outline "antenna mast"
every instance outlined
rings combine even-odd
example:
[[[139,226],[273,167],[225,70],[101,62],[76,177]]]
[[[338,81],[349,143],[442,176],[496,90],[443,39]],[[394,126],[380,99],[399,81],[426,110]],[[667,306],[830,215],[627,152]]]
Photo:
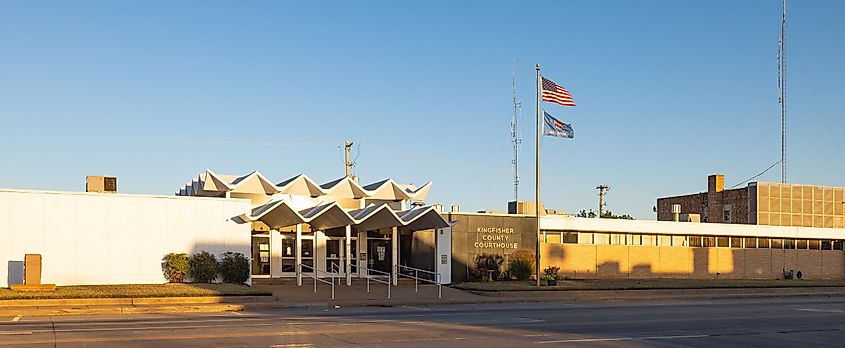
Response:
[[[344,143],[344,156],[345,176],[347,177],[351,177],[351,168],[356,164],[352,161],[350,161],[350,151],[354,143],[350,140],[346,140]]]
[[[786,184],[786,165],[785,156],[786,152],[785,143],[785,128],[786,124],[785,119],[786,115],[785,98],[785,38],[786,16],[786,0],[783,0],[783,12],[781,26],[781,30],[778,42],[778,78],[779,96],[778,100],[781,107],[781,126],[782,130],[781,139],[781,182]]]
[[[512,77],[513,99],[513,110],[511,126],[511,130],[513,149],[513,157],[512,162],[514,186],[514,201],[518,201],[519,189],[518,155],[518,149],[523,140],[519,138],[518,131],[518,118],[521,117],[522,107],[522,102],[517,100],[515,76],[515,59],[512,60]]]

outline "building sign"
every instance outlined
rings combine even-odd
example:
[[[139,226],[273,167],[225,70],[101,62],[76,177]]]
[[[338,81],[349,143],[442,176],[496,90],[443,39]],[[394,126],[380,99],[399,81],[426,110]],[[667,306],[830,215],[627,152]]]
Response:
[[[518,249],[518,243],[516,238],[514,238],[514,228],[510,227],[476,227],[477,241],[472,245],[477,249]]]

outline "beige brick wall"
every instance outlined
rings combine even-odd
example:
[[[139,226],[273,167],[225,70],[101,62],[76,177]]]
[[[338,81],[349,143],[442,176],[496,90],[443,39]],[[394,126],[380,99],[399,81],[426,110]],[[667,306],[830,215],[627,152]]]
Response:
[[[822,278],[833,278],[838,279],[845,278],[845,253],[838,251],[820,251],[822,268],[821,274]]]
[[[553,265],[561,268],[561,275],[572,277],[591,278],[684,278],[707,279],[721,278],[728,279],[782,279],[784,269],[792,269],[801,270],[805,279],[845,279],[845,255],[842,251],[719,248],[658,247],[646,246],[557,244],[542,243],[541,248],[541,268]]]
[[[743,249],[744,259],[744,278],[749,279],[769,279],[774,278],[772,271],[772,249]]]

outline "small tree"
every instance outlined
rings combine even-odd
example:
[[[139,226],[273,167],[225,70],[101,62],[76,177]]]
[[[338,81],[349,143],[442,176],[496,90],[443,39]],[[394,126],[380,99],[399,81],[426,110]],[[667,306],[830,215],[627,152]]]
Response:
[[[533,272],[535,261],[535,254],[533,251],[526,249],[519,249],[510,254],[509,269],[509,274],[519,280],[528,280]]]
[[[164,275],[167,280],[174,283],[179,283],[183,282],[185,277],[189,271],[189,259],[186,253],[169,253],[164,258],[165,264],[164,271]]]
[[[242,253],[226,252],[221,259],[219,267],[223,282],[229,283],[242,284],[248,280],[250,275],[250,266],[249,261]]]
[[[190,269],[189,273],[194,282],[205,283],[209,283],[215,280],[218,274],[218,263],[214,255],[206,251],[201,251],[190,256]]]

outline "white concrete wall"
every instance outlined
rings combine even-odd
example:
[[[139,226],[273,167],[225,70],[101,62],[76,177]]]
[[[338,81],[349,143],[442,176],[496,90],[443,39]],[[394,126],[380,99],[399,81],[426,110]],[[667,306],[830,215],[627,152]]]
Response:
[[[42,255],[42,283],[62,285],[87,284],[124,284],[163,283],[162,258],[169,252],[193,253],[205,249],[219,256],[226,251],[240,252],[251,258],[251,224],[238,224],[230,219],[252,209],[249,200],[189,197],[4,190],[0,191],[0,287],[8,287],[9,271],[29,253]]]

